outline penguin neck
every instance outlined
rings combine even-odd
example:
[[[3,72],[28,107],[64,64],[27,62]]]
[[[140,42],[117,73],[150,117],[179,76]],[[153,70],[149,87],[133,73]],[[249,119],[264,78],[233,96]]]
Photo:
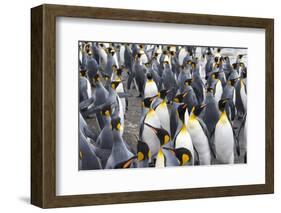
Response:
[[[104,122],[106,127],[110,127],[111,119],[111,117],[109,116],[104,116]]]
[[[225,110],[223,111],[222,111],[219,121],[219,122],[224,124],[228,122],[229,122],[228,119],[227,115]]]
[[[189,116],[189,121],[193,121],[197,120],[197,116],[195,115],[193,114],[195,113],[191,113],[190,118]]]
[[[120,131],[116,130],[113,130],[112,132],[114,141],[113,146],[118,144],[122,144],[123,143],[123,139],[122,139]]]

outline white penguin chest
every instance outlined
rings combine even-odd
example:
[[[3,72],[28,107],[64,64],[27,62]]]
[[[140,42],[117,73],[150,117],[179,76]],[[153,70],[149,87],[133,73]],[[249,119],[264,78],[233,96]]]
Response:
[[[215,95],[215,100],[218,102],[221,98],[223,92],[222,85],[220,80],[218,80],[218,83],[217,81],[215,92],[216,90]]]
[[[193,146],[192,142],[191,137],[186,127],[183,127],[178,134],[176,138],[175,144],[175,148],[186,148],[190,150],[193,156],[194,151],[193,150]]]
[[[153,97],[157,95],[158,93],[158,89],[156,83],[153,81],[147,81],[145,85],[144,94],[144,98],[151,97]]]
[[[233,163],[234,153],[234,138],[233,131],[231,125],[227,119],[225,114],[223,120],[221,117],[216,126],[214,137],[215,146],[216,152],[218,159],[225,163]]]

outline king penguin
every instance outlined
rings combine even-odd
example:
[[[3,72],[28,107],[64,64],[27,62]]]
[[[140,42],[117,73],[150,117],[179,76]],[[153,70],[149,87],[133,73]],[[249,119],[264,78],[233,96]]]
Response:
[[[221,114],[218,122],[217,122],[214,134],[214,144],[216,156],[218,163],[223,164],[233,164],[234,162],[234,154],[235,146],[237,149],[235,142],[235,137],[232,126],[227,116],[225,108],[228,101],[228,99],[221,99],[219,102],[219,109],[221,112]]]
[[[121,124],[120,122],[120,118],[116,117],[118,118],[113,118],[111,122],[112,133],[114,142],[112,148],[112,150],[105,167],[107,169],[127,168],[131,168],[136,157],[127,147],[120,133]]]
[[[147,73],[147,80],[145,84],[144,91],[144,98],[147,98],[156,96],[158,94],[158,90],[157,86],[152,77],[152,74],[151,73]]]
[[[168,91],[164,89],[158,93],[156,99],[155,97],[151,105],[152,107],[155,111],[160,121],[162,127],[170,134],[171,134],[170,125],[170,115],[166,99],[166,96]]]
[[[176,149],[180,148],[184,148],[189,149],[193,157],[194,155],[194,149],[192,141],[190,134],[187,129],[187,127],[184,122],[184,115],[187,108],[187,106],[186,104],[183,104],[179,105],[177,110],[179,119],[180,121],[178,127],[177,132],[174,138],[174,145]]]
[[[211,152],[212,147],[210,143],[210,137],[209,132],[204,122],[198,117],[204,109],[207,106],[204,104],[200,104],[193,108],[191,114],[189,118],[187,127],[191,137],[193,145],[197,151],[199,158],[199,164],[202,165],[210,165],[212,161],[212,157]]]

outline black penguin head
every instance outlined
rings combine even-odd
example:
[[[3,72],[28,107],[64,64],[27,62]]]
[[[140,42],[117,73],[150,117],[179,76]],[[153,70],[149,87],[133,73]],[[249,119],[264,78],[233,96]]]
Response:
[[[143,101],[143,106],[146,108],[150,108],[152,102],[155,97],[147,97],[149,98],[145,98]]]
[[[160,142],[161,147],[162,146],[166,144],[170,141],[170,136],[168,132],[164,129],[162,128],[158,128],[154,127],[151,125],[147,123],[143,124],[151,128],[158,138]]]
[[[120,117],[115,117],[111,119],[111,124],[112,130],[117,130],[118,132],[121,128],[121,121]]]
[[[120,81],[112,81],[111,84],[111,88],[115,90],[118,86],[120,83]]]
[[[101,114],[104,116],[109,117],[111,114],[111,106],[109,105],[107,105],[103,107],[101,111]]]
[[[87,72],[86,69],[81,68],[80,71],[80,76],[81,76],[85,77]]]
[[[189,86],[188,85],[190,86],[192,82],[192,79],[187,79],[184,81],[185,85]]]
[[[160,90],[159,95],[160,98],[164,100],[165,99],[168,92],[169,91],[165,89],[161,89],[163,90]]]
[[[224,99],[221,99],[218,103],[219,110],[222,112],[225,110],[225,107],[229,100],[228,98]]]
[[[137,146],[137,157],[138,161],[149,160],[151,156],[151,153],[148,145],[144,142],[139,140]]]
[[[219,57],[215,57],[214,60],[217,64],[219,61]]]
[[[94,81],[97,82],[101,81],[100,80],[100,75],[98,74],[97,73],[94,77]]]
[[[141,53],[137,53],[137,58],[140,58],[142,54]]]
[[[136,157],[137,156],[134,156],[129,159],[125,161],[119,163],[114,166],[114,169],[123,169],[130,168]]]
[[[210,87],[208,87],[206,91],[208,92],[206,93],[212,93],[210,94],[214,95],[214,88]]]
[[[178,94],[174,97],[173,101],[176,103],[182,103],[184,98],[187,94],[187,92],[179,94]]]
[[[198,104],[200,105],[195,106],[192,111],[193,111],[193,113],[195,116],[199,116],[204,109],[205,109],[206,105],[207,104]]]
[[[150,67],[150,62],[146,62],[148,63],[145,63],[145,67]]]
[[[240,59],[242,59],[243,55],[241,54],[239,54],[238,57]]]
[[[182,147],[183,148],[179,148],[174,150],[177,158],[178,158],[179,161],[181,166],[186,165],[192,165],[193,163],[193,157],[191,151],[187,149]]]
[[[227,56],[223,58],[225,59],[224,60],[227,62],[231,61],[230,60],[228,56]]]
[[[122,68],[118,68],[116,71],[117,76],[121,77],[120,76],[122,75],[123,71],[123,69]]]
[[[217,48],[217,52],[220,53],[221,52],[221,48]]]
[[[148,80],[152,80],[152,75],[149,71],[147,74],[148,75],[146,75]]]
[[[180,104],[177,109],[178,114],[181,121],[184,123],[184,118],[187,107],[187,104]]]

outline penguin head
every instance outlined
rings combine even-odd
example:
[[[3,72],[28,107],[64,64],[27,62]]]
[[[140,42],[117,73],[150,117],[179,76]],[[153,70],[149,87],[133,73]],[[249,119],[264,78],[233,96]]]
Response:
[[[178,115],[181,121],[184,123],[185,113],[187,108],[187,104],[180,104],[177,109]]]
[[[192,111],[195,116],[199,116],[203,110],[204,110],[207,105],[205,104],[200,104],[198,105],[194,107],[193,107]]]
[[[166,96],[169,91],[165,89],[164,89],[160,90],[160,91],[158,95],[158,97],[159,97],[164,100],[166,97]]]
[[[240,59],[242,59],[243,55],[244,54],[239,54],[238,57]]]
[[[214,60],[216,64],[219,62],[219,57],[215,57]]]
[[[111,119],[111,126],[112,130],[120,131],[121,127],[121,121],[120,117],[115,117]]]
[[[109,117],[111,114],[111,106],[109,105],[107,105],[103,107],[101,111],[101,114],[104,116]]]
[[[109,53],[112,57],[115,53],[115,51],[112,47],[108,47],[107,49],[108,55]]]
[[[121,169],[130,168],[136,157],[137,156],[134,156],[129,159],[125,161],[123,161],[119,163],[114,166],[114,169]]]
[[[111,84],[111,88],[115,90],[118,86],[120,83],[120,81],[112,81]]]
[[[173,100],[175,103],[182,103],[184,98],[187,94],[187,92],[183,93],[181,93],[176,95]]]
[[[184,83],[186,86],[190,86],[193,80],[192,79],[191,77],[190,79],[186,79],[184,82]]]
[[[100,75],[98,74],[97,73],[94,77],[94,81],[97,82],[101,81],[100,80]]]
[[[154,98],[155,97],[147,97],[149,98],[145,98],[143,101],[143,107],[148,108],[150,108],[152,102]]]
[[[148,80],[152,80],[152,75],[149,71],[146,76]]]
[[[117,76],[121,77],[120,76],[122,75],[123,71],[123,69],[122,68],[118,68],[116,71]]]
[[[150,65],[150,62],[146,62],[148,63],[145,63],[145,67],[147,67],[147,69]]]
[[[214,95],[214,88],[210,87],[208,87],[206,91],[206,92],[211,94]]]
[[[80,71],[80,76],[85,77],[87,72],[86,69],[81,68]]]
[[[222,112],[225,110],[225,107],[229,100],[228,98],[224,99],[221,99],[218,103],[219,110]]]
[[[114,63],[114,65],[112,65],[112,71],[117,71],[117,67]]]
[[[137,159],[138,161],[149,160],[151,156],[151,152],[148,145],[145,142],[138,140],[137,149]]]
[[[188,165],[192,165],[193,163],[193,157],[191,151],[187,149],[182,147],[183,148],[178,148],[174,150],[177,158],[178,158],[179,161],[181,166]]]
[[[161,128],[154,127],[151,125],[147,123],[145,123],[145,125],[151,128],[154,133],[155,133],[158,138],[160,142],[161,147],[162,146],[168,143],[170,140],[171,139],[169,134],[165,129]]]

